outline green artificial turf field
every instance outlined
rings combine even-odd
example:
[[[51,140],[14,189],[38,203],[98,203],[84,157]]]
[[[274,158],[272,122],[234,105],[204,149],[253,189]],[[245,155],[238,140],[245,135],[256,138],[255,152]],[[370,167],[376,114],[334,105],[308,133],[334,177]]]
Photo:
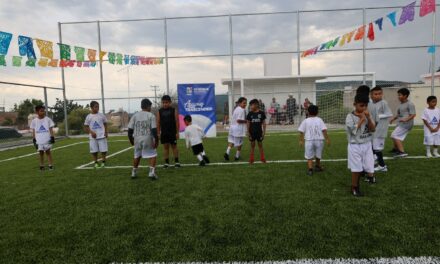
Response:
[[[39,172],[36,154],[31,146],[0,152],[0,263],[91,263],[155,261],[246,261],[281,260],[305,258],[358,258],[412,256],[440,256],[440,159],[424,159],[423,131],[415,129],[408,137],[405,143],[410,158],[387,160],[389,172],[377,174],[378,184],[372,185],[362,182],[361,187],[366,196],[362,198],[352,197],[349,192],[351,180],[346,161],[346,137],[343,131],[330,132],[332,144],[324,150],[324,160],[325,171],[307,177],[303,153],[298,144],[298,134],[276,133],[268,135],[264,142],[267,160],[284,162],[251,165],[232,162],[204,167],[186,166],[179,169],[156,169],[160,180],[152,181],[147,178],[147,168],[142,168],[137,179],[130,179],[130,166],[133,154],[125,137],[110,137],[110,154],[120,153],[109,158],[105,169],[93,169],[89,166],[78,167],[90,162],[87,139],[63,139],[54,144],[55,171]],[[213,163],[224,163],[223,154],[226,147],[226,134],[204,142],[207,154]],[[181,163],[195,165],[197,161],[190,150],[184,149],[184,142],[179,140]],[[249,145],[246,141],[242,156],[244,161],[248,159]],[[386,153],[391,147],[391,142],[387,141]],[[159,163],[163,161],[159,150]],[[15,158],[27,154],[32,154],[21,158]]]

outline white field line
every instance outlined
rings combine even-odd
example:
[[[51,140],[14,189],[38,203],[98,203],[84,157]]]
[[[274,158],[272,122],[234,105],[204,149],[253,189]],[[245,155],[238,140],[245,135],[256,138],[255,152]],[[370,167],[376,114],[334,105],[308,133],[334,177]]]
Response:
[[[121,153],[125,152],[133,148],[133,146],[129,147],[119,151],[107,156],[106,159],[107,157],[107,159],[117,155]],[[94,161],[91,161],[91,162],[81,165],[75,168],[76,169],[87,169],[86,167],[92,164],[94,164]],[[88,167],[91,169],[92,169],[92,167]]]
[[[8,161],[12,161],[18,159],[27,157],[31,156],[36,155],[38,154],[37,150],[36,152],[31,153],[9,158],[8,159],[0,160],[0,163]],[[77,145],[82,144],[88,143],[88,141],[80,141],[82,142],[78,142],[70,144],[63,146],[53,148],[52,151],[61,149]],[[113,141],[109,141],[109,143],[114,142],[128,142],[128,140],[111,140]],[[27,146],[29,146],[28,144]],[[32,147],[32,144],[31,145]]]
[[[248,165],[248,162],[217,162],[215,163],[210,163],[206,166],[220,166],[241,165]],[[272,163],[276,164],[283,163],[304,163],[308,162],[304,159],[299,160],[279,160],[267,161],[267,163]],[[132,168],[132,166],[126,165],[120,165],[118,166],[105,166],[106,169],[123,169]],[[322,159],[321,162],[346,162],[348,159],[342,158],[340,159]],[[93,169],[95,168],[86,166],[93,164],[91,161],[90,163],[79,166],[74,169]],[[425,156],[408,156],[403,159],[429,159]],[[199,166],[199,163],[192,163],[188,164],[181,164],[182,167],[190,167]],[[384,157],[385,160],[393,160],[400,159],[402,158]],[[138,167],[144,168],[148,168],[150,166],[142,166],[142,165]],[[256,161],[255,164],[263,164],[259,161]],[[121,153],[127,150],[124,150],[119,152]],[[112,156],[119,154],[120,153],[116,153]]]
[[[170,264],[335,264],[333,263],[340,264],[407,264],[411,263],[418,264],[435,264],[440,263],[440,257],[423,256],[421,257],[405,257],[383,258],[357,259],[341,259],[336,258],[334,259],[300,259],[296,260],[276,261],[264,261],[242,262],[237,261],[223,262],[170,262]],[[137,262],[144,264],[161,264],[158,262]],[[129,264],[124,262],[120,262],[110,262],[110,264]],[[166,262],[161,262],[162,264],[166,264]]]

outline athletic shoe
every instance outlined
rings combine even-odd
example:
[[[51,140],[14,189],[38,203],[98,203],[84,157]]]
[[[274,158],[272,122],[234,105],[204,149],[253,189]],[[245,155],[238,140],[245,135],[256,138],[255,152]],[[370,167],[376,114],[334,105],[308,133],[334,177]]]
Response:
[[[225,161],[229,161],[229,156],[226,152],[223,157],[224,157]]]
[[[359,187],[355,187],[357,188],[352,188],[352,192],[351,190],[352,195],[356,197],[360,197],[364,196],[362,192],[361,194]]]
[[[261,162],[263,163],[267,163],[266,162],[265,158],[261,158]]]
[[[49,170],[52,171],[54,169],[52,165],[48,166]]]
[[[308,176],[312,176],[313,174],[313,169],[308,169],[307,174]]]
[[[45,167],[43,166],[38,167],[40,168],[40,171],[44,171],[45,169]]]
[[[105,166],[105,163],[101,163],[100,168],[105,168],[106,164]]]
[[[428,158],[432,158],[433,157],[431,153],[429,151],[426,156]]]
[[[176,168],[180,168],[181,167],[180,163],[175,163],[174,167]]]
[[[396,158],[401,158],[406,157],[409,155],[405,152],[401,152],[397,153],[393,156]]]
[[[132,170],[131,177],[133,179],[137,178],[137,171]]]
[[[205,155],[202,156],[202,157],[206,164],[209,164],[210,162],[209,158]]]
[[[148,177],[152,180],[157,180],[158,178],[158,176],[154,173],[149,173]]]
[[[165,163],[163,166],[164,169],[166,169],[170,167],[169,163]]]
[[[199,166],[205,166],[206,164],[204,160],[202,160],[201,162],[200,160]]]
[[[100,168],[99,164],[97,163],[95,163],[94,166],[95,170],[96,169]]]
[[[234,160],[235,161],[239,161],[241,159],[239,157],[235,157]]]
[[[382,166],[379,165],[373,169],[375,170],[373,171],[378,172],[387,172],[388,170],[386,165],[382,167]]]
[[[395,153],[399,153],[399,150],[398,150],[394,148],[390,150],[390,153],[397,154]]]
[[[254,163],[254,159],[252,156],[249,160],[249,164],[253,164]]]
[[[368,181],[370,184],[374,184],[377,183],[376,177],[374,176],[370,177],[367,177]]]
[[[323,171],[323,167],[321,166],[315,166],[314,171],[317,172],[322,172]]]
[[[440,157],[440,154],[435,152],[434,152],[433,156],[436,158]]]

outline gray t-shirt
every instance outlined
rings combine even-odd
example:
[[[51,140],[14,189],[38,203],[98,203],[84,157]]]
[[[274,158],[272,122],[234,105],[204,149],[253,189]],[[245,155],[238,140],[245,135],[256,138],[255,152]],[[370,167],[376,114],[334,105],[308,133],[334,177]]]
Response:
[[[376,125],[376,128],[373,137],[376,138],[386,138],[388,133],[389,122],[388,119],[393,116],[393,115],[389,107],[387,102],[384,100],[382,100],[375,103],[374,102],[370,102],[369,109],[370,107],[374,108],[374,118],[371,118],[375,121]]]
[[[348,142],[351,144],[363,144],[371,141],[372,139],[372,133],[369,131],[368,126],[368,119],[364,121],[360,127],[356,128],[359,121],[361,119],[352,112],[347,115],[346,120],[346,129]]]
[[[152,146],[154,140],[151,130],[156,128],[156,118],[151,112],[141,111],[134,114],[130,120],[128,126],[129,129],[133,129],[134,131],[133,135],[134,139],[135,145],[139,144],[141,142],[147,145]]]
[[[398,121],[397,125],[400,127],[405,128],[403,129],[411,130],[414,124],[414,119],[411,120],[407,122],[400,122],[401,119],[405,119],[410,115],[414,115],[416,114],[415,105],[411,102],[408,100],[407,102],[403,103],[400,104],[397,111]]]

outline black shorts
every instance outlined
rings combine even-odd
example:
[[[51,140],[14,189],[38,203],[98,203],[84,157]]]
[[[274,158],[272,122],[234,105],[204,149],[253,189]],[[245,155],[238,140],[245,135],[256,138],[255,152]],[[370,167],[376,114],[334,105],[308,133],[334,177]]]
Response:
[[[251,133],[249,139],[251,142],[256,141],[261,142],[263,141],[263,137],[262,133]]]
[[[203,152],[204,151],[203,144],[202,143],[192,146],[192,150],[194,155],[197,155]]]
[[[171,135],[167,134],[161,134],[160,136],[160,140],[161,144],[167,144],[176,145],[177,143],[176,135],[175,134]]]

